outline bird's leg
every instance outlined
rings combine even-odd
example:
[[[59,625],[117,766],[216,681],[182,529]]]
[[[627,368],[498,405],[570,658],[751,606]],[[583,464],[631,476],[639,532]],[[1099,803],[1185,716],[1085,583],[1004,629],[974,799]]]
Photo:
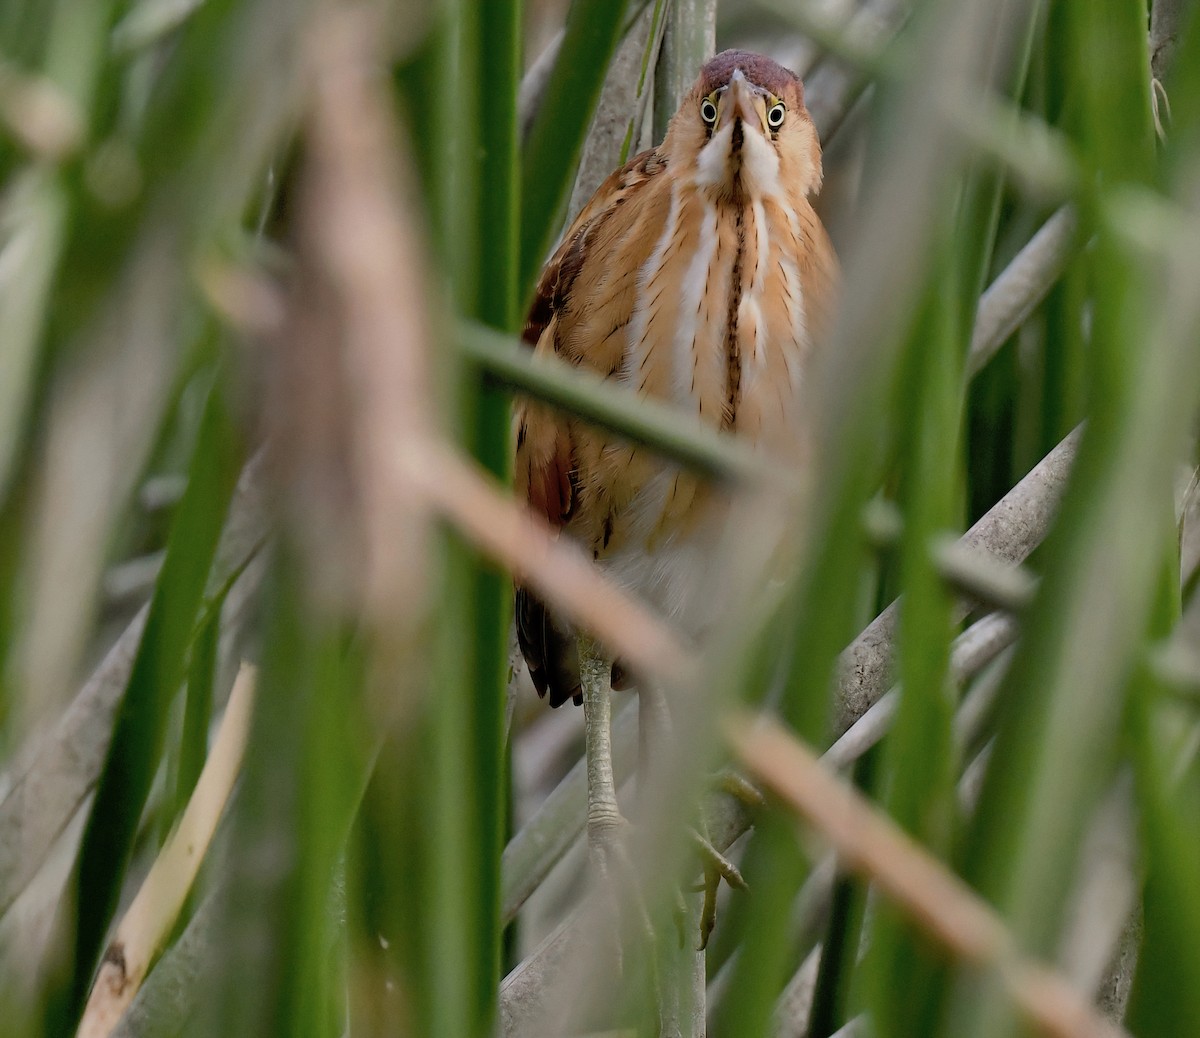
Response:
[[[698,950],[703,951],[706,947],[716,920],[716,900],[721,880],[725,880],[733,889],[748,890],[748,885],[736,865],[713,845],[708,837],[707,828],[702,818],[699,826],[692,831],[692,839],[701,859],[703,880],[699,888],[704,895],[699,922],[699,939]]]
[[[653,944],[654,930],[640,887],[640,879],[629,856],[625,840],[628,823],[621,813],[617,799],[612,760],[611,729],[611,690],[609,684],[609,666],[590,637],[579,636],[578,646],[585,726],[585,750],[588,786],[587,829],[589,856],[598,883],[609,897],[618,897],[612,874],[614,870],[621,872],[626,881],[623,898],[619,898],[618,910],[627,905],[632,906],[639,926],[648,944]],[[651,979],[657,989],[658,981],[656,969]],[[622,959],[619,939],[617,945],[618,962]]]
[[[624,823],[617,800],[612,760],[611,727],[611,697],[607,664],[590,638],[579,637],[580,681],[583,699],[588,798],[587,815],[587,831],[590,856],[602,873],[607,869],[606,855],[610,853]]]
[[[705,894],[700,921],[700,948],[705,948],[715,922],[717,893],[722,879],[733,889],[748,890],[748,884],[734,863],[711,842],[703,812],[700,823],[692,835],[703,865],[703,881],[700,887]],[[763,807],[764,795],[737,771],[727,768],[717,776],[715,791],[724,793],[740,802],[747,808],[752,810]]]

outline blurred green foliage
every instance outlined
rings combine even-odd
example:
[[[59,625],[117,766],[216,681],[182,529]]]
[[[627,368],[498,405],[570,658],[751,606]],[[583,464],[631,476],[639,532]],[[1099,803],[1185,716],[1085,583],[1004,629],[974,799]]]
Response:
[[[195,787],[239,657],[261,661],[260,696],[244,773],[199,884],[145,985],[183,992],[174,1002],[139,1001],[141,1034],[518,1035],[532,995],[580,1009],[588,1026],[655,1032],[654,978],[641,968],[644,933],[627,934],[625,977],[601,969],[611,934],[562,951],[577,989],[553,980],[527,938],[547,931],[546,905],[502,927],[501,855],[514,827],[514,757],[542,760],[528,723],[509,724],[509,578],[460,533],[437,525],[422,553],[429,585],[400,588],[405,632],[390,640],[313,575],[342,549],[337,529],[303,532],[313,518],[285,460],[268,475],[270,527],[230,574],[219,547],[239,521],[237,473],[272,428],[283,372],[306,362],[276,321],[297,266],[298,183],[315,148],[307,115],[332,4],[275,0],[9,1],[0,7],[0,738],[6,779],[0,793],[0,1037],[72,1034],[111,932]],[[942,0],[831,5],[733,0],[715,6],[719,43],[773,48],[796,59],[812,104],[835,112],[825,144],[828,210],[847,276],[812,492],[789,571],[702,657],[713,688],[699,689],[695,770],[706,765],[725,707],[764,702],[808,743],[829,744],[833,674],[841,651],[896,591],[899,703],[888,733],[851,776],[879,807],[1001,912],[1018,947],[1072,979],[1138,1038],[1195,1034],[1200,1015],[1200,793],[1196,757],[1199,640],[1194,578],[1196,501],[1176,493],[1195,457],[1200,380],[1200,22],[1191,3],[1136,0]],[[514,341],[534,278],[556,236],[612,56],[624,34],[652,25],[640,53],[697,65],[713,4],[672,2],[639,24],[640,3],[396,2],[375,5],[374,76],[393,114],[410,213],[433,328],[427,393],[439,432],[499,484],[508,479],[510,394],[514,387],[579,410],[706,471],[740,470],[746,458],[661,408],[630,419],[630,401],[566,373],[527,364]],[[813,846],[779,807],[760,812],[742,860],[752,890],[725,901],[708,957],[709,1034],[825,1036],[858,1018],[881,1036],[1027,1034],[998,979],[957,963],[904,906],[883,902],[857,880],[822,888]],[[1057,523],[1027,565],[1039,582],[982,738],[961,737],[962,702],[995,675],[953,674],[953,641],[984,608],[964,610],[931,545],[973,524],[1082,420],[1087,426]],[[1068,263],[976,378],[968,361],[981,296],[1058,205],[1079,215]],[[1132,901],[1077,901],[1107,859],[1088,841],[1100,811],[1126,810],[1117,861]],[[1071,174],[1069,191],[1030,184],[1030,156],[996,157],[1018,111]],[[90,671],[119,677],[93,722],[71,728],[73,692]],[[145,623],[104,582],[118,565],[149,560],[155,577],[132,597]],[[820,943],[811,1016],[779,996]],[[522,78],[544,25],[562,25],[542,87]],[[343,472],[326,486],[351,526],[363,504]],[[887,545],[871,544],[863,517],[872,502],[897,521]],[[20,796],[58,782],[37,835]],[[243,576],[264,582],[246,609],[231,606]],[[122,667],[102,660],[123,629],[132,649]],[[1080,932],[1113,963],[1080,960]],[[303,416],[344,433],[348,414]],[[869,16],[886,8],[899,30],[882,33]],[[165,476],[185,489],[151,501]],[[59,725],[74,742],[35,741]],[[621,991],[586,989],[597,976]]]

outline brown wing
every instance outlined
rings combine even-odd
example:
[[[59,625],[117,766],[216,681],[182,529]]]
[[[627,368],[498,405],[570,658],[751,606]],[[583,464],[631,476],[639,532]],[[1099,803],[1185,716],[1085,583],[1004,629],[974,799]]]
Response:
[[[521,337],[528,345],[536,347],[555,313],[561,310],[571,291],[592,243],[612,215],[665,167],[665,161],[655,149],[641,153],[607,177],[567,230],[560,245],[545,266],[539,279]]]
[[[521,338],[536,350],[561,354],[573,361],[610,371],[603,357],[590,350],[587,342],[568,348],[560,333],[572,309],[573,292],[582,269],[599,258],[595,252],[610,245],[613,219],[666,165],[657,151],[646,151],[609,176],[574,221],[540,277]],[[516,492],[534,511],[556,528],[563,528],[574,515],[578,501],[578,471],[571,423],[564,420],[551,409],[533,401],[519,401],[515,410],[516,444],[514,479]],[[539,695],[548,695],[555,708],[570,699],[579,704],[581,699],[574,631],[525,588],[516,587],[515,616],[519,644]]]
[[[810,336],[816,342],[822,342],[828,337],[837,299],[840,270],[837,258],[824,227],[815,211],[807,203],[795,206],[801,221],[801,231],[809,244],[800,267],[799,272]]]

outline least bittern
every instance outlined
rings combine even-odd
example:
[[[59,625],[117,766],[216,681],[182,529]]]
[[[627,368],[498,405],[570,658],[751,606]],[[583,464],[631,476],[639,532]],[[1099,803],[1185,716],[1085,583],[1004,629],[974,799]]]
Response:
[[[799,459],[805,427],[801,391],[810,355],[830,316],[838,269],[829,240],[809,201],[822,182],[820,145],[796,75],[765,56],[728,50],[705,64],[658,148],[642,153],[607,179],[576,219],[543,272],[524,332],[527,343],[697,414],[703,420],[781,459]],[[611,577],[694,637],[719,618],[716,596],[699,593],[726,511],[722,493],[660,458],[547,406],[525,401],[516,410],[516,486],[531,508],[584,547]],[[570,699],[584,706],[588,730],[590,847],[603,858],[619,816],[607,753],[609,671],[594,647],[523,588],[516,588],[516,621],[520,645],[536,688],[555,708]],[[612,663],[611,685],[623,688],[629,679],[620,663]]]

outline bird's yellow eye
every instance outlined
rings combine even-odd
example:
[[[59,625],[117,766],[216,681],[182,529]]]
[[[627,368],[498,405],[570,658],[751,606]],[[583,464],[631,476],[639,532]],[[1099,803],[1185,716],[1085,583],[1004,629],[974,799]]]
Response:
[[[783,123],[786,111],[786,108],[783,102],[778,102],[769,109],[767,116],[767,122],[770,129],[775,130],[779,129]]]
[[[700,110],[701,117],[705,124],[711,127],[716,123],[718,113],[716,106],[708,97],[701,101]]]

